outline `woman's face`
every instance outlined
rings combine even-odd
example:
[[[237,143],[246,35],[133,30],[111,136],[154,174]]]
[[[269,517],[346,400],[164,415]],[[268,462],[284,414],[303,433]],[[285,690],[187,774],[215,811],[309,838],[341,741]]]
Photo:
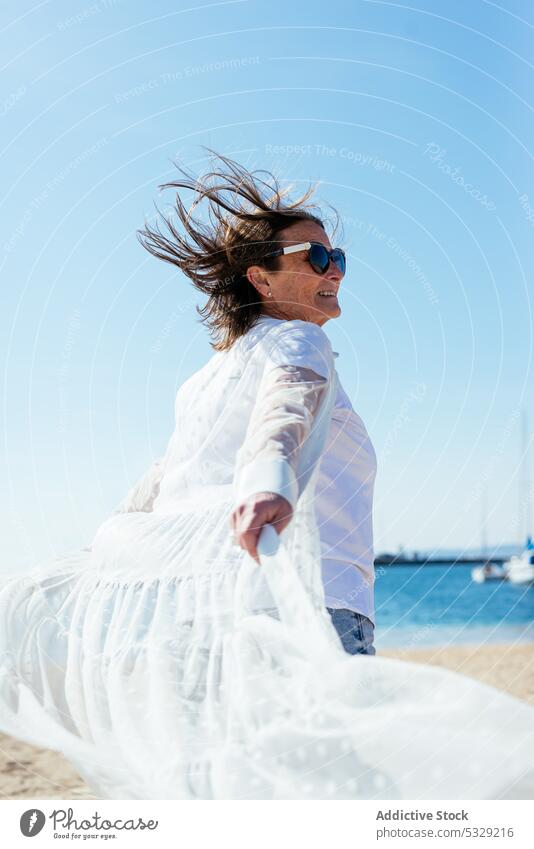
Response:
[[[315,272],[307,260],[307,250],[296,252],[278,257],[279,271],[268,271],[260,266],[251,266],[247,271],[248,278],[261,295],[264,313],[273,317],[292,320],[299,319],[321,325],[330,319],[339,316],[341,312],[337,296],[342,274],[332,261],[323,276]],[[321,242],[329,251],[332,247],[322,226],[310,221],[301,221],[291,225],[277,235],[281,248],[309,241]],[[333,295],[321,295],[322,291],[331,291]]]

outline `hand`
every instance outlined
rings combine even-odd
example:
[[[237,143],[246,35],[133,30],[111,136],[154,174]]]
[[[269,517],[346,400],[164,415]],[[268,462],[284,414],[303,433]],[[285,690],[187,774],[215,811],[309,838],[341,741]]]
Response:
[[[261,530],[265,524],[272,524],[279,535],[289,523],[293,514],[293,510],[287,499],[277,493],[263,492],[250,496],[233,510],[230,519],[230,524],[233,530],[235,542],[248,552],[259,564],[259,557],[257,551],[257,544]]]

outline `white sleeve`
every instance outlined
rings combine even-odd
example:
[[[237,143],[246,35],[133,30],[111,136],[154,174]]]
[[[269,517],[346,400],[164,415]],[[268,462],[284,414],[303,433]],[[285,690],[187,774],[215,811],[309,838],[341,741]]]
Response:
[[[257,398],[249,422],[244,442],[238,451],[234,485],[236,502],[240,503],[248,497],[258,492],[273,492],[284,496],[294,508],[307,476],[299,473],[299,459],[302,448],[312,433],[317,414],[326,395],[333,372],[333,356],[328,338],[318,326],[299,321],[285,323],[280,332],[274,335],[258,390]]]

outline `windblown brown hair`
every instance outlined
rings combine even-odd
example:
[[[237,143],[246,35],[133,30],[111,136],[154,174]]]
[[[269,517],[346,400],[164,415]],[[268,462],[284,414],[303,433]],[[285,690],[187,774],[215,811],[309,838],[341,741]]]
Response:
[[[266,257],[268,253],[278,248],[277,234],[297,221],[310,220],[325,228],[322,217],[311,212],[317,205],[306,203],[315,189],[311,186],[304,195],[291,203],[283,200],[290,188],[282,189],[272,173],[264,170],[250,172],[232,159],[205,148],[226,166],[209,172],[201,178],[196,178],[174,162],[183,177],[163,184],[159,188],[192,189],[197,196],[188,211],[177,192],[175,206],[177,218],[186,234],[181,234],[172,220],[160,213],[170,234],[164,236],[157,223],[152,227],[147,224],[137,232],[138,240],[153,255],[180,268],[196,288],[208,296],[207,304],[196,308],[212,337],[211,346],[216,350],[226,350],[253,325],[262,311],[262,299],[246,275],[247,267],[259,265],[270,271],[278,270],[278,257]],[[209,202],[209,225],[194,218],[192,212],[205,197]],[[268,183],[253,176],[259,173],[268,174],[272,180]]]

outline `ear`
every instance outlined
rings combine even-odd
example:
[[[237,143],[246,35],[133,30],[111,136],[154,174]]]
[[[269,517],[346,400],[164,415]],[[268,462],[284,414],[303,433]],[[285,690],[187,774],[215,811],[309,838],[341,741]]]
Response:
[[[249,266],[246,271],[246,276],[249,281],[259,293],[265,297],[268,295],[269,288],[269,284],[265,277],[264,271],[261,267],[256,265],[257,266]]]

